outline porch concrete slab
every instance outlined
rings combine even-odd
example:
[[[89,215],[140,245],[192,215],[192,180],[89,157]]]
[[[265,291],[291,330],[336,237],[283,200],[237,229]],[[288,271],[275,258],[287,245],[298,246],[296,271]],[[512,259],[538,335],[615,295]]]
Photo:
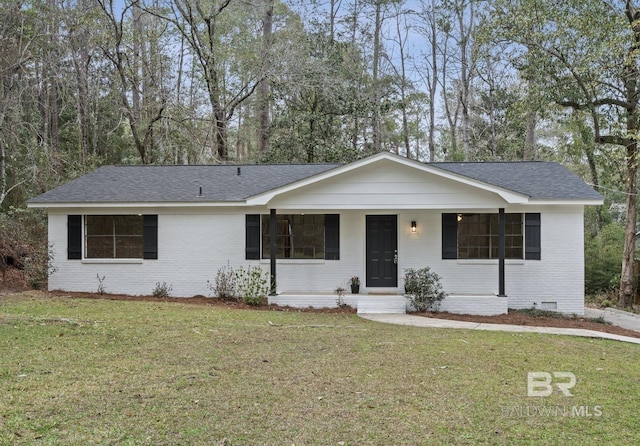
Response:
[[[403,296],[393,295],[363,295],[358,299],[357,306],[357,314],[402,314],[406,313],[407,301]]]
[[[633,313],[611,308],[602,309],[588,308],[584,308],[585,316],[591,318],[597,318],[602,317],[605,321],[617,326],[640,332],[640,314]]]
[[[378,322],[409,326],[476,330],[547,334],[564,335],[614,340],[624,342],[632,343],[640,345],[640,338],[636,338],[584,329],[545,327],[522,326],[518,325],[494,324],[469,322],[425,317],[406,314],[359,314],[359,316],[365,319]]]

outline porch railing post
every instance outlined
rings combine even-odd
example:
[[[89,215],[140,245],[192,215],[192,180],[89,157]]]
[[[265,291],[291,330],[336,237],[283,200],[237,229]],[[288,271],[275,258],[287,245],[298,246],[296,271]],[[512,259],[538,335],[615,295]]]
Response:
[[[276,270],[276,209],[271,209],[270,212],[270,227],[269,225],[270,233],[270,295],[275,296],[277,293]]]
[[[504,208],[499,208],[499,236],[498,257],[499,269],[499,291],[498,295],[502,297],[506,296],[505,291],[505,225],[505,212]]]

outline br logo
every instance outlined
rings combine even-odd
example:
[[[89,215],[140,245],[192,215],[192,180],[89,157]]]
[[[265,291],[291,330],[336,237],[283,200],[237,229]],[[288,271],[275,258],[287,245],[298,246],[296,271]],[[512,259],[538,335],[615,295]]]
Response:
[[[550,396],[553,392],[553,386],[555,385],[559,391],[563,393],[566,396],[574,396],[569,390],[576,385],[576,377],[574,373],[570,372],[527,372],[527,397],[545,397]]]

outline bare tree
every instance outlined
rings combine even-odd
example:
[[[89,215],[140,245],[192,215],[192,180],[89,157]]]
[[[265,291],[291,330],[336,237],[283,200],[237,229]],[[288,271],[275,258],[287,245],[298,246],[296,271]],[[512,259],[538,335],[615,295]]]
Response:
[[[407,53],[407,49],[410,27],[408,26],[407,19],[408,12],[403,10],[402,4],[396,4],[395,16],[395,28],[396,34],[393,40],[399,52],[397,64],[389,60],[390,65],[395,73],[400,96],[400,105],[402,136],[402,142],[404,146],[404,150],[406,158],[412,158],[410,143],[410,135],[408,111],[409,100],[409,91],[412,87],[412,83],[407,72],[407,65],[409,61],[409,56]],[[418,154],[416,149],[415,159],[417,159]]]
[[[262,153],[266,152],[269,147],[268,133],[270,121],[270,81],[267,75],[263,75],[259,81],[258,86],[259,127],[258,146],[258,151]],[[263,66],[270,66],[269,62],[272,40],[274,0],[263,0],[264,4],[264,13],[262,27],[262,43],[261,58]]]
[[[30,28],[27,21],[21,2],[13,2],[4,6],[0,11],[0,207],[9,194],[15,189],[33,178],[35,174],[35,165],[29,166],[14,165],[11,161],[17,158],[15,151],[18,141],[14,127],[23,125],[23,123],[15,123],[13,116],[20,116],[21,99],[25,91],[23,80],[28,63],[32,61],[31,50],[35,37],[25,30]],[[10,172],[12,172],[13,184],[9,185],[10,181]]]
[[[121,9],[116,4],[115,0],[97,0],[106,20],[109,35],[102,47],[102,51],[106,58],[112,63],[116,70],[120,81],[120,98],[124,113],[127,118],[134,142],[142,163],[151,163],[153,159],[153,133],[156,122],[162,119],[166,104],[165,100],[162,95],[157,96],[152,100],[153,95],[148,90],[149,83],[153,81],[149,77],[153,75],[148,55],[142,53],[140,40],[142,13],[138,2],[128,3]],[[126,29],[126,15],[131,13],[134,24],[134,30],[130,31]],[[135,35],[134,42],[130,42],[126,39],[129,32]],[[133,51],[129,51],[129,46],[133,46]],[[143,103],[144,96],[149,99]]]
[[[202,71],[205,82],[213,117],[213,132],[215,136],[216,152],[219,159],[225,161],[228,157],[228,130],[230,122],[238,105],[253,95],[264,76],[265,67],[261,66],[250,78],[242,81],[234,88],[225,76],[223,48],[219,40],[224,38],[221,29],[221,21],[225,13],[234,14],[231,10],[232,0],[215,0],[206,4],[202,3],[198,0],[175,0],[170,3],[172,15],[163,17],[175,26],[188,43],[195,58]],[[234,11],[239,14],[239,9]]]

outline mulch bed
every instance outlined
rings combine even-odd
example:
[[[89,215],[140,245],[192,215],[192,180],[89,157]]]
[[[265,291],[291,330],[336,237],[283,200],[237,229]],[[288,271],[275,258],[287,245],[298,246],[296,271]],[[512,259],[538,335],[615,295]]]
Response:
[[[612,325],[595,322],[583,317],[567,317],[533,316],[517,311],[510,311],[505,315],[489,316],[461,315],[442,312],[413,313],[420,316],[472,322],[534,326],[586,329],[633,337],[640,338],[640,332],[626,329]],[[68,296],[80,298],[139,301],[171,302],[222,307],[230,309],[247,309],[269,311],[280,311],[322,313],[336,313],[355,314],[356,310],[350,307],[325,309],[301,308],[263,304],[259,306],[252,306],[239,302],[201,296],[196,296],[188,298],[159,298],[152,296],[137,296],[72,292],[51,292],[50,295],[57,296]],[[25,291],[29,289],[22,272],[14,269],[8,269],[3,281],[0,275],[0,295],[15,292]]]
[[[55,296],[68,296],[76,298],[116,300],[154,302],[165,302],[189,304],[221,307],[231,309],[244,309],[270,311],[300,312],[311,313],[329,313],[333,314],[338,313],[355,314],[357,310],[351,307],[339,308],[298,308],[286,306],[272,305],[265,303],[258,305],[248,305],[242,302],[231,300],[226,300],[210,297],[198,296],[183,298],[144,296],[138,296],[76,292],[53,291],[48,294]]]
[[[635,331],[604,323],[595,322],[588,318],[578,316],[574,317],[570,316],[564,317],[540,316],[532,316],[519,311],[514,311],[510,310],[508,314],[491,316],[462,315],[443,312],[439,312],[413,313],[416,315],[427,317],[472,322],[532,326],[585,329],[632,337],[640,338],[640,332]]]

